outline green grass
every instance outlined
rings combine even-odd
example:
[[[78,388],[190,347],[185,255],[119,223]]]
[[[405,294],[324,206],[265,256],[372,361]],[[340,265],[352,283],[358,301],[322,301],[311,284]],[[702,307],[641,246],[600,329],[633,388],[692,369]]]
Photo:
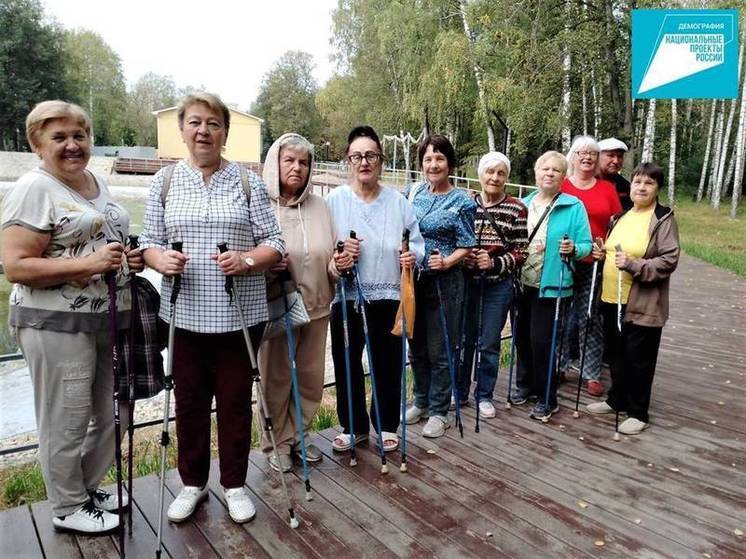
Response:
[[[8,466],[0,471],[0,510],[6,509],[43,500],[47,498],[43,477],[38,462]],[[134,477],[140,477],[158,473],[160,469],[160,427],[150,427],[136,431],[135,438],[135,448],[133,464]],[[322,430],[338,424],[335,405],[323,402],[310,426],[310,432]],[[167,469],[175,468],[177,463],[177,451],[178,441],[172,425],[171,434],[171,443],[167,449]],[[255,413],[252,423],[252,440],[251,445],[254,452],[258,449],[261,434],[259,420]],[[112,466],[102,482],[103,486],[116,484],[116,469]],[[217,457],[217,436],[215,419],[213,418],[211,453],[213,457]],[[127,478],[127,445],[123,444],[123,478]]]
[[[715,265],[732,271],[741,276],[746,278],[746,223],[744,205],[740,207],[736,219],[729,219],[730,203],[727,199],[719,211],[715,211],[705,202],[699,204],[686,200],[676,204],[675,214],[679,227],[681,246],[685,253]]]

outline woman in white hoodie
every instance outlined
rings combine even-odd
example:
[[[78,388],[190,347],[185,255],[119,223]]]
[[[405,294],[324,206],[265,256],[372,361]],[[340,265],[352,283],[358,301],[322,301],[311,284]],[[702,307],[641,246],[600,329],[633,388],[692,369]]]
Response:
[[[336,237],[330,213],[324,200],[311,192],[310,178],[313,165],[313,145],[301,135],[291,133],[283,135],[273,143],[266,156],[263,174],[272,206],[276,213],[287,251],[281,262],[270,270],[268,292],[271,296],[281,293],[277,274],[288,268],[294,284],[299,288],[310,319],[308,324],[295,328],[293,334],[295,346],[303,425],[306,431],[318,408],[322,397],[324,382],[326,343],[331,302],[334,295],[334,278],[329,273]],[[289,471],[293,467],[292,452],[300,453],[300,439],[297,431],[288,355],[287,336],[283,334],[263,341],[259,353],[259,364],[267,402],[278,449],[278,456],[273,455],[271,442],[265,432],[262,437],[262,450],[267,454],[270,465],[276,470]],[[321,461],[323,455],[315,445],[306,444],[307,459],[311,462]]]

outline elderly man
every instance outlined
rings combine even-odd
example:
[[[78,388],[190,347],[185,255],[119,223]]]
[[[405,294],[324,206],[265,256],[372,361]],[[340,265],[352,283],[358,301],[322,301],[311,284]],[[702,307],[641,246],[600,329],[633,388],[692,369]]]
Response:
[[[599,141],[600,152],[599,163],[599,178],[607,180],[611,182],[615,185],[621,203],[624,210],[629,209],[632,205],[630,198],[630,183],[619,173],[622,167],[625,153],[629,150],[627,146],[624,142],[612,137]]]

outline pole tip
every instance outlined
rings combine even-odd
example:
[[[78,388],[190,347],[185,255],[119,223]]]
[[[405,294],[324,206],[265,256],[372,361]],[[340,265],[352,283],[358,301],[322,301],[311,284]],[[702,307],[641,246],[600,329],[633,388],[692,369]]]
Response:
[[[355,467],[357,465],[357,461],[355,457],[352,457],[350,460],[350,465],[351,467]]]
[[[313,500],[313,496],[311,492],[309,491],[307,491],[305,495],[305,500],[307,501],[311,501]]]
[[[400,467],[400,471],[403,473],[405,473],[408,471],[406,463],[402,463]]]
[[[300,524],[299,520],[295,517],[291,517],[289,523],[291,528],[293,529],[297,529],[300,525]]]
[[[389,465],[383,464],[381,467],[381,474],[384,475],[388,474],[389,471],[388,466]]]
[[[620,441],[621,439],[619,432],[615,432],[613,438],[614,441]]]
[[[505,409],[506,409],[510,410],[512,407],[511,402],[510,404],[509,402],[505,404]]]
[[[579,418],[580,415],[578,411],[576,409],[573,413],[573,418]]]

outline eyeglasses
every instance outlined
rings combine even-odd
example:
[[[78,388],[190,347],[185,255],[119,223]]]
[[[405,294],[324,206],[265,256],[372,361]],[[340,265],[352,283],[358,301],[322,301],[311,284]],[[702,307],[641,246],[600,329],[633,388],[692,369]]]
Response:
[[[598,152],[592,151],[578,151],[577,150],[576,155],[582,158],[586,157],[590,157],[592,156],[596,157],[598,156]]]
[[[382,158],[381,154],[374,152],[367,152],[363,154],[359,153],[354,153],[349,155],[348,158],[349,162],[355,165],[360,164],[364,160],[370,164],[375,164]]]

